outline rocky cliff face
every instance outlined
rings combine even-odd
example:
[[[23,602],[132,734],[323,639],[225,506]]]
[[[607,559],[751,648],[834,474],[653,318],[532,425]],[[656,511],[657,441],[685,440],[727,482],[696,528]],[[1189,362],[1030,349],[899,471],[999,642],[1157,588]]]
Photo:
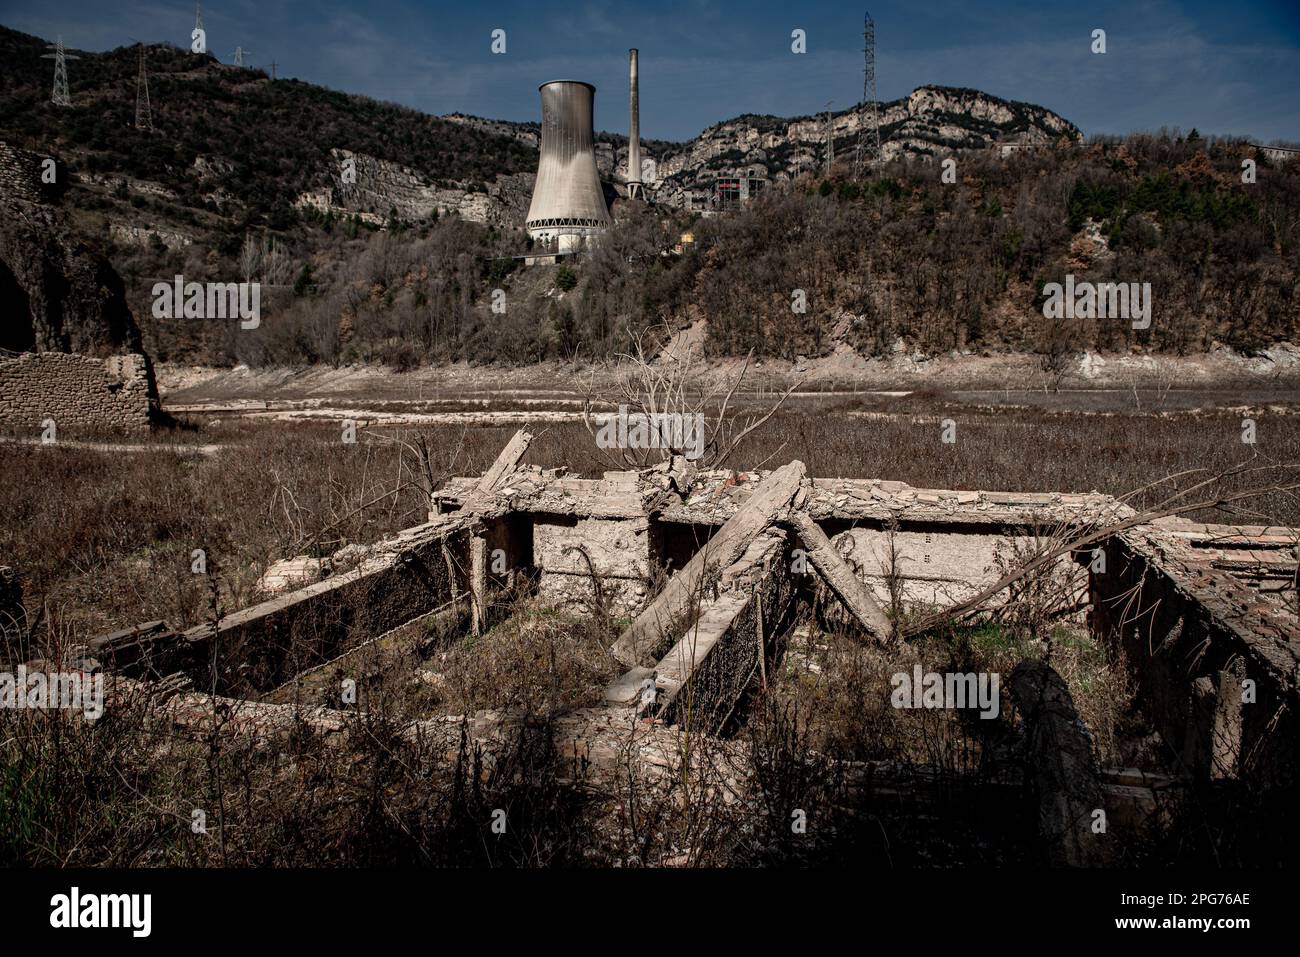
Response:
[[[498,136],[507,136],[527,145],[535,150],[540,149],[540,124],[496,120],[462,114],[448,114],[439,118],[482,132]],[[627,137],[621,134],[597,131],[594,146],[595,158],[598,171],[602,177],[621,182],[626,181],[627,147]],[[660,141],[642,139],[642,155],[664,154],[679,145]]]
[[[141,352],[141,335],[126,301],[122,279],[104,258],[74,235],[57,204],[33,198],[25,191],[9,184],[29,181],[45,158],[36,154],[9,148],[0,150],[0,348],[11,351],[72,352],[98,356]]]
[[[1075,125],[1045,108],[1021,102],[1008,101],[974,90],[925,85],[907,97],[878,105],[882,156],[886,161],[909,155],[934,156],[965,149],[983,149],[1005,138],[1030,143],[1048,143],[1064,137],[1076,141],[1081,134]],[[781,181],[825,163],[827,131],[826,115],[787,119],[769,116],[743,116],[708,128],[679,150],[657,158],[658,200],[671,205],[688,205],[692,191],[709,189],[716,175],[752,175]],[[830,116],[837,157],[852,157],[860,130],[871,120],[864,104]]]
[[[534,178],[532,174],[499,175],[484,188],[462,183],[446,186],[437,185],[412,169],[367,155],[344,149],[331,149],[333,160],[329,167],[330,185],[300,195],[295,204],[300,208],[310,208],[347,215],[356,214],[368,221],[382,223],[394,213],[402,220],[417,222],[436,214],[441,216],[456,214],[469,221],[499,226],[520,226],[525,216]]]
[[[522,123],[503,121],[457,113],[441,116],[443,120],[489,133],[513,138],[535,149],[539,148],[540,140],[540,123]]]

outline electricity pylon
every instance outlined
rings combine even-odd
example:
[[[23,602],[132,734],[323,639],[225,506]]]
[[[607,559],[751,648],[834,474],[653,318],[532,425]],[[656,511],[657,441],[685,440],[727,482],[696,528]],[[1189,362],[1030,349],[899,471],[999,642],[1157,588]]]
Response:
[[[53,89],[51,100],[54,104],[62,106],[72,106],[68,89],[66,59],[77,59],[81,57],[66,54],[60,34],[55,44],[46,48],[56,51],[53,53],[42,55],[42,58],[54,59],[55,63]]]
[[[145,56],[145,47],[141,42],[140,47],[139,68],[137,82],[137,92],[135,122],[135,129],[144,130],[151,132],[154,130],[151,113],[151,107]]]
[[[875,33],[874,22],[868,13],[864,13],[864,55],[863,100],[866,116],[860,117],[855,160],[855,180],[860,176],[864,167],[880,159],[881,151],[875,67]]]

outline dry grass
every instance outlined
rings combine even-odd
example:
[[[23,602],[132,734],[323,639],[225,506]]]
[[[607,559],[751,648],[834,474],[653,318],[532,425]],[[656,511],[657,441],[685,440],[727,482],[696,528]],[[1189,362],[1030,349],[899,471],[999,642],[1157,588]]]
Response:
[[[611,642],[609,625],[587,614],[553,608],[530,598],[517,604],[508,618],[481,636],[465,638],[430,662],[430,666],[446,679],[438,706],[444,713],[459,714],[482,710],[513,710],[529,716],[555,717],[579,708],[602,704],[604,687],[623,671],[608,649]]]
[[[253,749],[245,741],[175,737],[147,722],[140,704],[112,710],[92,725],[65,712],[0,711],[0,808],[7,825],[0,833],[0,866],[548,866],[581,863],[576,835],[582,804],[574,794],[556,783],[550,754],[531,740],[510,741],[491,769],[471,749],[453,757],[398,737],[396,724],[379,712],[366,715],[340,741],[328,743],[304,729],[273,749]],[[505,810],[510,826],[502,836],[489,831],[494,810]],[[193,830],[195,809],[204,813],[205,831]]]

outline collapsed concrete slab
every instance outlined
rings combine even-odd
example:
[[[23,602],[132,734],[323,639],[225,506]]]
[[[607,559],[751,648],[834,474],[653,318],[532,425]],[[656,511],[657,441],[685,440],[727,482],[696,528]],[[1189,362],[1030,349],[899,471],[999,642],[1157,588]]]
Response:
[[[1283,527],[1199,523],[1178,519],[1169,519],[1152,523],[1191,546],[1197,556],[1215,568],[1228,573],[1283,609],[1297,613],[1297,588],[1300,583],[1300,531]]]
[[[709,586],[707,579],[736,562],[752,540],[781,519],[798,492],[805,473],[803,463],[796,461],[773,473],[756,494],[737,510],[709,541],[677,574],[673,575],[637,619],[619,638],[613,647],[614,656],[627,665],[648,664],[683,626]]]
[[[743,696],[753,688],[756,677],[765,681],[767,663],[774,658],[776,640],[793,607],[796,590],[788,573],[788,537],[780,528],[770,528],[752,542],[736,562],[721,571],[717,591],[702,602],[692,625],[654,667],[658,695],[653,707],[644,709],[661,720],[715,734],[727,731]]]
[[[271,690],[295,674],[423,616],[447,607],[468,592],[472,520],[464,518],[414,527],[368,549],[365,558],[348,570],[180,632],[160,621],[136,626],[88,641],[87,652],[103,660],[106,667],[131,676],[156,677],[180,671],[194,677],[198,685],[226,693],[253,695]]]

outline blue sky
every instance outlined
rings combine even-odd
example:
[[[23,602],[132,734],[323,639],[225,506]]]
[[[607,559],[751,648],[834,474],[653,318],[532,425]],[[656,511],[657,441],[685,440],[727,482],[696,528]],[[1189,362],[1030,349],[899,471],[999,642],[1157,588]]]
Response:
[[[839,110],[861,100],[861,6],[842,3],[684,0],[633,3],[538,0],[476,3],[393,0],[347,3],[336,0],[208,0],[203,11],[211,50],[228,63],[237,44],[250,51],[253,64],[278,63],[280,74],[406,104],[431,113],[463,112],[512,120],[537,119],[537,84],[555,78],[581,78],[597,85],[597,127],[626,132],[626,50],[641,49],[642,133],[648,137],[687,139],[714,122],[747,112],[799,115],[821,110],[829,100]],[[1300,140],[1300,0],[1172,2],[1165,0],[1088,3],[931,0],[874,2],[879,98],[889,101],[927,83],[970,87],[1054,109],[1090,133],[1123,133],[1167,126],[1270,140]],[[139,39],[188,45],[195,8],[183,0],[0,0],[0,24],[86,49],[103,50]],[[492,55],[489,37],[495,28],[506,29],[507,53]],[[807,32],[807,54],[792,54],[790,34],[797,27]],[[1091,53],[1091,32],[1099,27],[1107,33],[1107,54]]]

